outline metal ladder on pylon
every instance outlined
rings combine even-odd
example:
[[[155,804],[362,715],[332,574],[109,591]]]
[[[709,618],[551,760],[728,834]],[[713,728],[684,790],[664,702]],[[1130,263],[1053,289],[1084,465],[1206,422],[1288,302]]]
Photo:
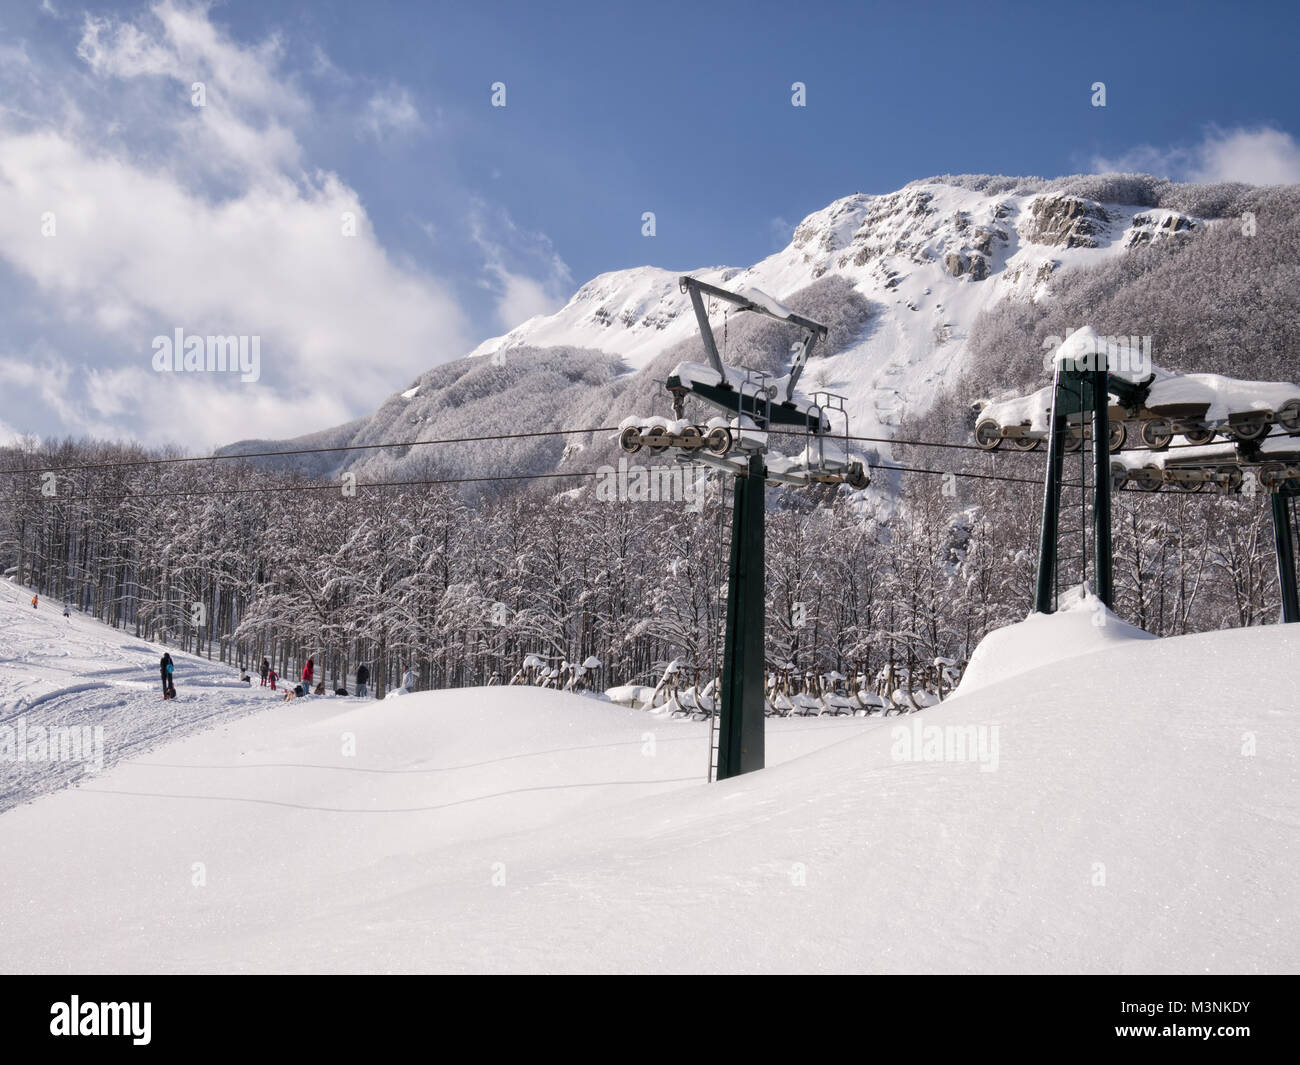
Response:
[[[710,716],[710,755],[709,770],[707,780],[711,783],[715,781],[717,772],[720,734],[719,723],[719,707],[715,703],[715,710]]]
[[[721,664],[715,656],[713,710],[710,716],[709,766],[707,780],[711,783],[716,781],[720,744],[720,719],[722,704]],[[723,526],[730,524],[724,520],[732,511],[734,500],[734,489],[725,478],[721,483],[723,487],[719,503],[720,511],[719,516],[718,551],[724,550]]]

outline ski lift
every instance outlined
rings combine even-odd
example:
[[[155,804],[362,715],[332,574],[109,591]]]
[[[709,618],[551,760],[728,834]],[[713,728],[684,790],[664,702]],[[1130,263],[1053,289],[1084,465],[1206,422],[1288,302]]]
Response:
[[[808,397],[795,387],[818,340],[828,335],[828,327],[794,313],[757,289],[735,294],[684,275],[678,284],[692,298],[708,363],[682,362],[669,374],[665,385],[672,398],[674,417],[624,418],[618,429],[618,444],[625,453],[636,453],[644,448],[657,455],[676,447],[683,461],[699,462],[736,475],[748,474],[752,457],[767,454],[769,429],[800,429],[807,435],[801,455],[770,457],[765,468],[768,481],[798,486],[845,483],[860,491],[869,485],[866,461],[850,453],[846,397],[821,390]],[[702,295],[795,325],[802,333],[791,345],[791,367],[783,385],[768,372],[724,364],[719,354]],[[685,398],[693,396],[723,412],[701,424],[685,420]]]

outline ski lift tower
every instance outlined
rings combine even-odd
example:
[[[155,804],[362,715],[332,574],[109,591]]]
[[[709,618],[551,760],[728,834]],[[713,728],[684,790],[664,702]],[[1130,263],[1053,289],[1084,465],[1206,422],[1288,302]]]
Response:
[[[626,419],[620,429],[620,447],[631,454],[645,447],[657,455],[671,447],[678,449],[681,462],[700,462],[735,477],[716,780],[763,768],[765,705],[765,486],[768,481],[799,486],[846,483],[857,489],[868,485],[865,461],[850,455],[844,397],[825,392],[803,395],[795,387],[817,341],[826,338],[828,327],[793,312],[759,291],[731,292],[683,275],[678,286],[692,301],[708,363],[680,363],[667,378],[666,389],[672,394],[674,419]],[[791,372],[782,383],[767,373],[727,366],[719,354],[703,298],[707,296],[787,323],[800,331],[791,347]],[[802,455],[767,457],[769,429],[804,432],[807,437]],[[686,396],[693,396],[723,412],[703,426],[684,423]]]
[[[1129,483],[1149,493],[1168,487],[1194,492],[1207,488],[1236,493],[1250,475],[1253,495],[1256,486],[1270,493],[1283,623],[1300,622],[1300,595],[1294,546],[1294,501],[1300,494],[1300,395],[1287,383],[1238,382],[1215,376],[1214,387],[1220,392],[1242,394],[1231,414],[1209,417],[1209,401],[1160,402],[1153,392],[1173,381],[1185,388],[1187,378],[1166,374],[1160,383],[1155,372],[1136,382],[1107,368],[1107,355],[1099,351],[1084,360],[1060,356],[1050,391],[1050,413],[1047,425],[1047,462],[1034,607],[1037,613],[1054,612],[1059,551],[1062,473],[1065,451],[1081,449],[1090,438],[1093,458],[1093,508],[1094,574],[1097,596],[1109,609],[1114,607],[1111,530],[1111,494]],[[1109,453],[1120,450],[1126,437],[1125,422],[1136,423],[1147,451],[1145,465],[1135,466],[1111,459]],[[976,438],[981,447],[996,448],[1002,428],[977,426]],[[1165,455],[1174,434],[1185,436],[1187,450]],[[1276,425],[1283,433],[1269,437]]]
[[[1109,392],[1119,390],[1125,397],[1133,386],[1111,375],[1105,367],[1058,366],[1055,372],[1047,443],[1048,459],[1040,533],[1040,547],[1035,592],[1035,612],[1047,614],[1055,611],[1055,590],[1058,570],[1061,491],[1067,434],[1072,424],[1081,439],[1090,435],[1094,471],[1092,510],[1096,595],[1107,608],[1114,609],[1114,597],[1111,522],[1111,498],[1112,480],[1110,450],[1112,436],[1109,419]],[[1091,434],[1084,426],[1091,414]]]

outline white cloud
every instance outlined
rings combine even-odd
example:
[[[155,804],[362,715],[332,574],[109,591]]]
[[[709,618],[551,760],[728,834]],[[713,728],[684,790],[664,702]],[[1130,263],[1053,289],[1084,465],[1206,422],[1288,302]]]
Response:
[[[273,180],[301,165],[301,148],[290,126],[310,111],[309,101],[280,71],[281,44],[276,36],[250,48],[237,44],[209,21],[206,9],[181,7],[171,0],[160,0],[140,23],[86,15],[77,53],[92,73],[103,79],[161,78],[177,84],[166,91],[173,100],[183,100],[187,106],[172,112],[178,116],[172,131],[181,141],[179,154],[189,169],[228,178],[238,174],[248,179]],[[203,85],[204,106],[188,106],[195,83]]]
[[[27,50],[26,42],[20,40],[15,44],[11,44],[0,41],[0,69],[10,78],[21,78],[31,83],[34,78],[34,63]]]
[[[545,234],[521,229],[504,209],[489,211],[485,204],[477,201],[470,217],[472,237],[484,256],[484,277],[481,284],[496,293],[495,309],[499,326],[506,332],[532,317],[553,313],[565,304],[572,293],[573,283],[571,272]]]
[[[159,113],[129,116],[123,127],[152,147],[147,152],[110,140],[102,127],[73,114],[60,125],[37,125],[0,110],[0,262],[35,285],[42,311],[85,335],[92,358],[74,363],[50,350],[37,356],[42,374],[24,377],[16,355],[0,359],[0,382],[30,390],[70,431],[208,446],[246,436],[287,436],[357,416],[386,395],[395,382],[469,350],[467,322],[446,284],[405,261],[395,261],[378,241],[357,194],[333,173],[304,173],[293,123],[308,110],[307,102],[280,72],[278,41],[243,47],[210,22],[205,8],[184,8],[165,0],[137,23],[87,18],[79,50],[92,77],[106,87],[114,80],[159,78]],[[259,335],[262,348],[262,378],[255,386],[196,374],[156,374],[150,365],[152,337],[178,327],[191,334]],[[189,107],[189,86],[194,79],[207,81],[207,107]],[[41,233],[43,213],[54,212],[56,236]],[[355,216],[356,236],[343,235],[343,214]],[[220,176],[222,196],[210,192],[212,176]],[[2,414],[12,422],[21,408],[6,406]]]
[[[1260,185],[1300,183],[1300,146],[1289,133],[1266,128],[1254,130],[1235,130],[1209,138],[1201,148],[1199,164],[1194,176],[1199,181],[1237,181]]]
[[[1139,145],[1117,157],[1094,157],[1092,165],[1095,172],[1145,172],[1179,181],[1210,182],[1230,181],[1259,185],[1300,183],[1300,144],[1287,132],[1268,127],[1224,129],[1210,127],[1199,144],[1189,146],[1156,147],[1151,145]]]
[[[85,432],[87,422],[69,398],[70,392],[69,384],[74,372],[71,363],[43,348],[20,357],[8,355],[0,356],[0,383],[7,392],[25,392],[39,399],[42,404],[56,413],[67,429]]]
[[[498,322],[504,330],[508,330],[536,316],[552,314],[563,305],[563,298],[552,295],[545,283],[522,275],[511,274],[498,268],[498,274],[501,290],[497,305]]]
[[[361,120],[362,129],[377,140],[383,140],[391,136],[419,132],[425,127],[422,119],[407,90],[396,87],[377,92],[370,97]]]
[[[779,250],[785,248],[793,238],[794,224],[788,221],[783,217],[778,216],[769,219],[768,225],[770,237],[774,248]]]
[[[187,86],[195,80],[209,82],[227,101],[271,112],[306,112],[308,102],[278,69],[283,46],[276,35],[255,46],[240,45],[212,23],[204,6],[187,7],[170,0],[160,0],[150,8],[151,17],[142,24],[87,15],[77,52],[97,75],[126,78],[150,75],[171,77]]]
[[[312,71],[317,77],[330,80],[342,84],[346,84],[352,81],[351,77],[335,64],[318,42],[312,49]]]
[[[116,349],[147,367],[152,336],[179,326],[192,334],[261,335],[265,377],[290,388],[293,395],[359,395],[372,402],[385,395],[393,381],[466,349],[464,322],[454,301],[435,279],[393,263],[374,238],[355,194],[330,174],[302,189],[288,182],[251,188],[237,198],[214,204],[182,188],[167,174],[149,173],[115,156],[91,153],[58,134],[0,134],[0,256],[34,281],[49,299],[71,307],[83,304],[96,329],[109,329]],[[41,236],[39,220],[44,211],[54,211],[57,236]],[[357,236],[342,236],[340,217],[347,211],[358,217]],[[233,426],[210,417],[214,434],[228,437]],[[294,426],[261,426],[259,433]]]

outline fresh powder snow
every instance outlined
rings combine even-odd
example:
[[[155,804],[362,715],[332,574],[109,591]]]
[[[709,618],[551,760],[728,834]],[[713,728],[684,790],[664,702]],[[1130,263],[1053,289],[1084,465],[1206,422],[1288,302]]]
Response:
[[[160,715],[103,769],[0,814],[0,848],[13,857],[1,870],[0,956],[5,972],[543,972],[1264,972],[1300,967],[1294,870],[1300,858],[1296,707],[1288,671],[1300,650],[1300,626],[1268,626],[1152,641],[1080,597],[1066,609],[992,634],[977,652],[959,697],[908,716],[769,721],[769,769],[707,785],[708,724],[668,720],[589,697],[520,686],[444,691],[380,702],[328,697],[279,704],[260,690],[237,692],[178,655],[180,696],[227,706],[229,716],[198,734],[169,733]],[[150,720],[146,649],[111,629],[32,612],[10,586],[0,600],[3,725],[26,713],[106,725],[111,750],[132,713]]]

